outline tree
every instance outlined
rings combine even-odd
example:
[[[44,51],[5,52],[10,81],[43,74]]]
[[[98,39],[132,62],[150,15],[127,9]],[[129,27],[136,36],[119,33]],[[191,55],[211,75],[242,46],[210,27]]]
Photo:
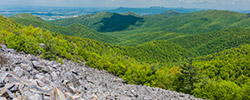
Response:
[[[204,98],[208,98],[214,100],[242,100],[243,93],[240,87],[233,82],[227,81],[221,80],[223,81],[207,81],[209,82],[205,85],[199,88],[196,88],[194,91],[194,95],[198,96],[196,97]]]
[[[196,67],[192,65],[193,61],[193,59],[191,59],[188,61],[189,62],[185,64],[180,67],[181,69],[181,73],[178,80],[179,81],[177,87],[177,91],[180,91],[186,93],[192,93],[192,89],[193,91],[195,87],[195,83],[198,83],[201,78],[202,75],[201,74],[198,70],[197,67]]]
[[[41,56],[43,58],[47,60],[57,60],[58,58],[57,57],[57,53],[55,47],[54,41],[52,40],[48,40],[50,41],[45,42],[45,47],[42,49],[44,50]]]

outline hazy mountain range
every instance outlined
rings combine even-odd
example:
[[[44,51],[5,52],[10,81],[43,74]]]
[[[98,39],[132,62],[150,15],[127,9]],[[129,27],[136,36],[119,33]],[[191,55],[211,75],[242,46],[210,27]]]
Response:
[[[65,59],[80,63],[83,62],[88,66],[102,70],[107,70],[108,72],[124,79],[126,83],[144,85],[162,88],[190,94],[196,97],[215,100],[246,100],[250,99],[249,94],[250,86],[250,14],[231,11],[175,8],[152,7],[150,8],[121,8],[110,10],[93,11],[94,13],[83,15],[77,17],[60,19],[49,21],[32,14],[19,14],[7,17],[0,16],[0,43],[7,45],[8,48],[12,48],[18,51],[39,56],[44,59],[57,61],[63,64],[63,59]]]

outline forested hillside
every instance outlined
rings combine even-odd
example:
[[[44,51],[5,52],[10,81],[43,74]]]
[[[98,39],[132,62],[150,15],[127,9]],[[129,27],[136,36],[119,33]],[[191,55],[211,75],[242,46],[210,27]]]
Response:
[[[249,70],[250,60],[250,45],[246,44],[248,45],[244,45],[237,47],[239,48],[234,48],[217,53],[209,55],[203,57],[199,57],[194,59],[190,59],[189,62],[186,63],[180,66],[183,70],[181,71],[182,75],[180,75],[179,79],[180,83],[178,84],[182,84],[177,90],[183,91],[187,93],[192,93],[198,97],[214,99],[214,100],[219,99],[229,100],[236,99],[241,100],[245,100],[249,99],[250,81],[249,73],[250,69]]]
[[[234,12],[228,11],[224,11],[210,10],[208,11],[204,11],[189,13],[181,15],[176,17],[168,18],[158,25],[158,27],[162,27],[159,29],[173,32],[188,33],[192,34],[197,33],[209,32],[234,27],[250,28],[249,25],[249,24],[243,22],[246,22],[250,20],[248,16],[245,14]]]
[[[144,61],[150,63],[175,63],[179,61],[181,61],[189,57],[193,57],[194,55],[189,51],[174,43],[167,41],[163,40],[161,41],[153,41],[146,43],[145,44],[134,47],[127,47],[125,51],[127,55],[136,59],[140,61]]]
[[[248,29],[237,28],[234,28],[230,29],[212,32],[199,34],[190,36],[180,37],[182,38],[176,38],[169,41],[172,41],[178,44],[187,49],[195,52],[195,50],[198,55],[205,55],[213,53],[222,51],[233,47],[237,47],[240,45],[245,44],[249,44],[250,42],[250,30]]]
[[[103,42],[106,42],[115,41],[114,38],[98,32],[91,29],[83,25],[79,24],[74,24],[67,26],[59,26],[52,24],[51,23],[40,18],[36,16],[29,14],[18,14],[16,15],[8,17],[16,22],[27,26],[31,25],[35,27],[39,27],[50,31],[52,32],[59,33],[70,36],[76,36],[81,37],[88,38],[96,40]]]
[[[5,44],[10,48],[27,53],[38,55],[45,59],[57,61],[63,63],[62,59],[66,59],[78,62],[82,62],[86,61],[86,65],[103,70],[107,70],[109,72],[126,80],[127,83],[134,84],[140,84],[168,89],[191,94],[197,97],[215,100],[246,100],[250,99],[249,93],[250,89],[250,77],[249,73],[250,63],[250,32],[249,25],[250,17],[246,14],[227,11],[208,10],[204,11],[188,13],[181,13],[173,11],[169,11],[161,14],[141,16],[134,14],[122,14],[108,13],[104,12],[100,13],[82,16],[77,18],[63,19],[54,21],[50,23],[32,15],[17,15],[10,17],[10,19],[0,16],[0,43]]]
[[[144,20],[144,21],[141,26],[134,28],[134,30],[125,31],[108,33],[111,36],[117,37],[120,41],[118,43],[114,41],[114,44],[128,46],[134,45],[133,46],[141,44],[148,42],[152,40],[165,40],[163,39],[169,40],[168,35],[175,36],[177,36],[172,38],[182,37],[195,34],[201,34],[201,33],[217,31],[224,30],[231,28],[240,28],[249,29],[250,23],[249,25],[250,19],[250,17],[246,14],[228,11],[211,10],[208,10],[204,11],[188,13],[183,13],[179,15],[166,15],[162,14],[146,16],[143,16]]]
[[[130,26],[137,26],[141,24],[136,24],[143,20],[143,18],[135,16],[128,14],[129,15],[123,14],[112,13],[106,12],[101,12],[99,13],[87,15],[82,16],[74,18],[64,19],[52,21],[52,23],[57,24],[55,25],[67,26],[72,24],[79,23],[83,25],[87,26],[97,31],[102,32],[107,32],[120,31],[124,30],[129,29]]]
[[[182,8],[168,8],[157,6],[152,6],[154,7],[144,8],[132,8],[124,7],[120,7],[116,9],[110,10],[108,10],[108,12],[123,13],[129,12],[133,12],[137,13],[141,15],[153,15],[165,12],[166,11],[173,10],[184,13],[193,12],[203,10],[201,9],[194,9],[190,8],[192,9]]]
[[[211,99],[216,100],[249,100],[249,89],[250,91],[249,82],[250,82],[249,77],[249,62],[250,54],[249,56],[250,49],[250,45],[246,44],[248,45],[243,45],[239,47],[227,50],[202,57],[193,58],[187,59],[185,63],[175,66],[171,68],[163,68],[156,71],[155,75],[155,79],[158,87],[166,88],[193,94],[198,97]]]

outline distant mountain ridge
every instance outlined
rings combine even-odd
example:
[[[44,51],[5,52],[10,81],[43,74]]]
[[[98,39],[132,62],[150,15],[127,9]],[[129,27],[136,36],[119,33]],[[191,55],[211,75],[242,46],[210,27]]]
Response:
[[[60,20],[50,21],[54,24],[62,26],[67,26],[75,23],[79,23],[86,26],[90,27],[90,28],[100,32],[109,32],[120,31],[125,30],[130,28],[130,26],[138,26],[141,24],[136,24],[143,21],[143,18],[141,17],[128,14],[122,14],[106,12],[101,12],[99,13],[86,15],[74,18],[62,19]]]
[[[116,9],[111,10],[107,10],[107,12],[122,13],[130,12],[134,12],[140,15],[153,15],[162,13],[170,10],[174,10],[178,12],[185,13],[194,12],[202,10],[206,10],[204,9],[200,9],[184,8],[169,8],[154,6],[156,7],[142,8],[134,8],[120,7]]]
[[[37,17],[29,16],[23,16],[18,15],[12,19],[17,21],[16,22],[4,17],[0,17],[0,43],[6,44],[9,48],[13,48],[20,51],[37,55],[41,54],[44,59],[53,60],[63,63],[62,58],[79,62],[86,62],[85,64],[92,67],[107,71],[115,75],[123,78],[127,83],[153,86],[188,93],[203,98],[218,100],[246,100],[250,99],[249,95],[250,87],[249,65],[250,59],[250,45],[250,18],[248,14],[229,11],[213,10],[205,10],[197,12],[186,13],[170,10],[158,14],[141,16],[133,12],[125,13],[119,13],[103,12],[74,18],[66,19],[56,20],[57,23],[45,21]],[[55,33],[51,32],[46,29],[59,31]],[[151,9],[164,9],[161,7],[154,7]],[[64,36],[72,34],[80,37],[68,36]],[[96,32],[103,27],[103,32]],[[101,43],[106,39],[109,43]],[[38,27],[34,28],[30,24]],[[17,23],[23,23],[25,26]]]
[[[212,32],[216,31],[225,30],[233,28],[237,28],[250,29],[250,18],[248,14],[241,13],[229,11],[207,10],[202,11],[189,13],[182,13],[175,15],[167,14],[170,12],[165,12],[165,15],[164,13],[155,15],[149,15],[141,16],[145,19],[141,26],[137,27],[133,30],[130,30],[119,32],[108,33],[109,35],[114,36],[121,40],[117,43],[114,43],[114,44],[126,46],[133,46],[154,40],[169,40],[174,38],[183,37],[196,34],[200,34],[208,32]],[[175,10],[174,13],[176,13]]]
[[[113,37],[107,36],[104,34],[100,33],[85,26],[81,24],[76,23],[68,26],[58,26],[51,23],[47,21],[42,19],[39,17],[29,14],[18,14],[16,15],[8,17],[18,23],[22,24],[27,26],[32,25],[35,27],[38,27],[49,30],[49,31],[59,33],[70,36],[76,36],[81,37],[88,38],[104,42],[108,42],[106,39],[110,40],[109,41],[113,41],[114,40]]]

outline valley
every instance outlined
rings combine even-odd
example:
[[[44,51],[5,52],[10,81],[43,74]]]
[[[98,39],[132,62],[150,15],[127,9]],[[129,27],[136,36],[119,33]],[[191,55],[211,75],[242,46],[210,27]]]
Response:
[[[151,9],[164,9],[162,8],[150,8],[149,14],[144,14],[145,10],[137,9],[118,8],[113,10],[104,11],[83,15],[76,17],[60,19],[49,21],[28,13],[12,15],[7,18],[0,15],[0,43],[5,45],[9,48],[15,49],[16,51],[34,55],[50,61],[56,61],[59,63],[64,64],[66,60],[70,60],[76,63],[83,63],[87,66],[101,70],[106,70],[107,72],[123,79],[126,83],[131,84],[143,85],[175,91],[193,95],[198,98],[217,100],[246,100],[250,99],[250,62],[250,19],[249,14],[237,12],[221,10],[170,9],[163,8],[167,11],[155,12]]]

